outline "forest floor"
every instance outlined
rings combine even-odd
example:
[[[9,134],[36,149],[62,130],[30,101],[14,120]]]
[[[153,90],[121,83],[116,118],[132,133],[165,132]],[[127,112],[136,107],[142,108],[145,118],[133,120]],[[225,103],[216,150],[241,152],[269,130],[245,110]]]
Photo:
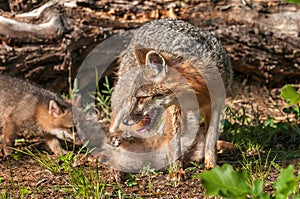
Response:
[[[57,158],[52,155],[48,155],[47,148],[40,140],[32,139],[17,144],[16,149],[24,152],[16,151],[11,157],[5,158],[0,155],[0,198],[125,198],[206,198],[204,189],[201,184],[200,179],[192,176],[204,171],[202,163],[195,163],[186,168],[184,178],[179,181],[173,179],[170,170],[155,171],[151,169],[138,174],[126,174],[120,182],[116,182],[112,170],[101,164],[95,162],[91,156],[83,153],[72,152],[64,156]],[[279,96],[280,88],[268,89],[256,83],[237,77],[236,81],[233,86],[234,93],[227,98],[231,111],[227,114],[227,118],[238,118],[224,134],[220,137],[235,144],[240,151],[218,154],[218,165],[228,163],[237,168],[248,168],[247,171],[252,170],[252,178],[262,177],[264,182],[264,190],[271,195],[274,191],[272,184],[277,178],[280,172],[276,166],[285,167],[290,164],[295,165],[297,175],[300,164],[300,150],[299,146],[300,134],[288,130],[293,118],[287,121],[288,116],[282,112],[282,108],[286,106]],[[281,122],[285,127],[266,128],[265,121],[271,120],[269,116],[273,116],[272,123],[277,124]],[[233,126],[242,120],[252,119],[251,123],[241,124],[234,130]],[[240,133],[233,137],[233,131],[237,133],[237,128]],[[256,124],[258,119],[264,125]],[[272,139],[264,139],[269,136]]]

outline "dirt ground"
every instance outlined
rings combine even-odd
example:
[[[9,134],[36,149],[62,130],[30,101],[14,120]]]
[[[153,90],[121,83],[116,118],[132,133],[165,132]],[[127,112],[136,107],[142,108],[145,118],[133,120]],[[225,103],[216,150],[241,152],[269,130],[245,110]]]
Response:
[[[27,187],[32,192],[24,198],[73,198],[73,197],[61,191],[62,187],[69,187],[68,181],[68,177],[62,173],[54,175],[31,158],[24,157],[17,161],[13,160],[6,161],[1,158],[0,167],[2,173],[0,177],[4,177],[4,182],[1,183],[1,189],[7,189],[7,184],[12,182],[12,175],[16,190],[18,190],[17,186]],[[167,174],[160,174],[152,178],[151,181],[153,186],[151,192],[147,188],[149,178],[144,176],[141,177],[137,176],[135,180],[139,186],[130,187],[123,183],[118,184],[121,188],[124,198],[175,198],[176,195],[179,198],[206,198],[204,194],[206,192],[201,185],[200,180],[196,178],[192,178],[192,174],[199,173],[203,171],[202,169],[198,168],[191,171],[187,172],[185,179],[176,185],[172,182],[168,183]],[[270,183],[275,180],[279,174],[277,170],[273,168],[268,177],[269,185],[264,189],[271,193],[273,190]],[[110,170],[100,166],[100,177],[103,182],[107,180],[110,181],[112,177]],[[295,161],[286,162],[285,164],[294,164],[297,169],[300,161],[295,160]],[[107,193],[113,193],[113,184],[111,184],[112,187],[105,188]],[[10,192],[13,196],[13,186],[10,186]],[[19,191],[17,191],[17,198],[19,198]],[[110,198],[118,198],[116,196]]]
[[[129,198],[141,197],[146,198],[173,198],[177,196],[180,198],[204,198],[205,191],[201,185],[200,180],[191,175],[203,172],[202,165],[195,167],[191,167],[186,170],[184,179],[180,182],[176,183],[169,179],[169,175],[165,171],[151,177],[152,189],[148,190],[149,176],[137,174],[134,181],[138,184],[130,187],[126,181],[126,178],[128,182],[128,176],[124,178],[125,182],[118,183],[114,182],[114,176],[112,171],[103,165],[90,162],[88,158],[84,158],[79,164],[88,170],[92,168],[99,171],[99,178],[102,182],[106,182],[110,185],[105,188],[106,193],[113,194],[113,198],[117,198],[116,187],[119,187],[124,197]],[[14,193],[20,196],[18,187],[27,187],[32,193],[25,195],[25,198],[74,198],[68,193],[62,191],[62,187],[70,187],[69,181],[69,177],[65,172],[52,173],[45,167],[31,157],[26,155],[22,155],[17,158],[10,157],[6,159],[0,155],[0,193],[9,191],[12,197]],[[233,107],[237,109],[242,106],[249,107],[248,114],[251,114],[250,105],[261,112],[262,118],[267,118],[268,115],[272,115],[278,120],[285,118],[281,110],[284,105],[278,94],[281,90],[278,88],[268,89],[254,82],[241,82],[239,76],[233,86],[234,93],[230,94],[233,96],[228,97],[228,101]],[[237,166],[242,157],[232,152],[231,154],[218,154],[218,164],[229,163]],[[41,150],[47,150],[42,142],[36,140],[29,140],[25,143],[19,144],[18,149],[23,149],[25,146],[31,149],[35,148]],[[264,189],[272,194],[273,190],[271,184],[277,177],[279,173],[273,166],[266,181],[270,181]],[[284,161],[277,162],[279,165],[284,166],[291,164],[295,165],[298,174],[300,159]],[[58,160],[56,164],[61,164]]]

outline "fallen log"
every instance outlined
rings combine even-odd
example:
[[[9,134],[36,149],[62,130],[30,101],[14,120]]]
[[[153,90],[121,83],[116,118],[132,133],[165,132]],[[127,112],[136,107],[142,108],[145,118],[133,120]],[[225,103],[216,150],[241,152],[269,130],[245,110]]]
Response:
[[[223,44],[231,56],[235,74],[243,74],[262,83],[266,83],[272,86],[280,86],[288,82],[300,82],[300,6],[280,1],[271,2],[262,0],[249,2],[237,0],[217,1],[190,1],[185,2],[169,1],[162,3],[155,1],[115,1],[111,0],[103,1],[74,0],[70,1],[51,1],[34,5],[37,8],[27,12],[26,2],[21,0],[18,4],[20,9],[24,7],[25,13],[13,13],[6,11],[0,11],[0,72],[29,79],[59,92],[68,88],[68,78],[74,79],[79,68],[84,59],[92,49],[107,38],[122,31],[136,28],[148,21],[164,17],[174,17],[185,20],[202,28],[218,32]]]

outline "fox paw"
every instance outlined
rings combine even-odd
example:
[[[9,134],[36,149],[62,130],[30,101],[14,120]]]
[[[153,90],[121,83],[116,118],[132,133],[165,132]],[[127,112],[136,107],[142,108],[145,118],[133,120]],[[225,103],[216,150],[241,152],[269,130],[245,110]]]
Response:
[[[121,143],[122,138],[120,136],[116,135],[111,135],[109,138],[109,143],[111,146],[118,147],[122,144]]]
[[[210,170],[216,166],[216,164],[212,163],[208,163],[210,162],[206,163],[208,162],[205,163],[205,168],[206,170]]]

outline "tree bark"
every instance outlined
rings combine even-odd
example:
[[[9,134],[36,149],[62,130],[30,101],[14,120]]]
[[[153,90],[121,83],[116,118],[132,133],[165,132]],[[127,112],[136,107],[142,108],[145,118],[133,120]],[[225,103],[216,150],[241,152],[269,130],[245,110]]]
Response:
[[[279,1],[275,2],[267,1],[255,1],[252,3],[243,4],[242,1],[227,1],[227,3],[219,3],[212,9],[206,5],[200,5],[190,10],[192,14],[187,17],[190,22],[198,26],[218,31],[223,43],[230,54],[232,59],[233,66],[236,72],[245,74],[258,81],[264,83],[269,83],[272,85],[277,85],[292,81],[298,81],[300,78],[300,9],[299,5],[294,5]]]
[[[22,15],[5,11],[0,11],[0,72],[29,79],[59,92],[68,88],[68,77],[74,78],[83,60],[94,47],[108,37],[121,31],[136,28],[148,21],[164,17],[174,17],[188,21],[193,24],[202,28],[218,32],[223,44],[231,56],[234,69],[236,74],[244,74],[260,82],[278,86],[288,82],[299,82],[300,74],[300,6],[286,3],[282,1],[269,2],[264,0],[249,2],[237,0],[217,1],[187,1],[180,3],[176,1],[166,1],[166,3],[160,3],[156,1],[115,1],[111,0],[103,1],[50,1],[46,3],[34,4],[25,4],[29,1],[18,1],[17,5],[11,1],[7,2],[2,0],[0,6],[4,10],[8,10],[8,2],[11,10],[18,12],[23,11]]]

